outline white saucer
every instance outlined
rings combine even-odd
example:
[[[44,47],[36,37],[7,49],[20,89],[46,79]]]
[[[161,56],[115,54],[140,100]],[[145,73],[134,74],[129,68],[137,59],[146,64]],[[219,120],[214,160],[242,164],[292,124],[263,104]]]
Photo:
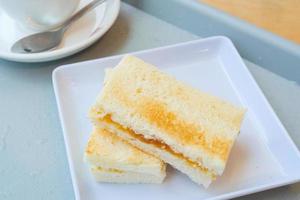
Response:
[[[118,15],[120,8],[120,0],[106,0],[108,1],[99,6],[76,22],[68,29],[60,46],[54,50],[41,53],[29,54],[20,54],[11,52],[10,49],[13,43],[19,39],[25,36],[36,32],[26,29],[17,24],[10,18],[1,10],[0,11],[0,58],[1,58],[13,61],[26,62],[40,62],[54,60],[62,58],[76,53],[86,48],[92,44],[100,38],[112,25],[116,19]],[[81,0],[80,8],[90,2],[90,0]]]

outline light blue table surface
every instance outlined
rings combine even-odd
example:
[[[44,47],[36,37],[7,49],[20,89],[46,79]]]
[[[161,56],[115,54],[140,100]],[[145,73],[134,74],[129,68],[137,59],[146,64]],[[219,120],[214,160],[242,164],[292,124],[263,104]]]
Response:
[[[123,53],[145,49],[197,39],[199,37],[194,35],[124,4],[122,4],[120,15],[113,27],[104,37],[91,47],[80,53],[65,59],[53,62],[29,64],[11,62],[0,60],[0,199],[18,200],[25,199],[43,199],[47,200],[74,199],[74,197],[61,128],[58,116],[52,84],[51,73],[58,66],[65,64],[83,61]],[[247,61],[245,62],[267,97],[276,112],[289,132],[296,145],[300,148],[300,128],[299,124],[300,118],[300,87],[296,83],[285,79]],[[291,185],[243,197],[240,199],[300,199],[300,184]]]

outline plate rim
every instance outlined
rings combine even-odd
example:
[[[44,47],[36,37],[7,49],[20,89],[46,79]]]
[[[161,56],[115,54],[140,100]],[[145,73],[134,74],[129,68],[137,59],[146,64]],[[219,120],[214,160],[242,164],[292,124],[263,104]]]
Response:
[[[251,81],[251,85],[255,90],[258,94],[272,116],[280,127],[284,137],[292,148],[292,149],[296,154],[295,159],[298,159],[300,162],[300,152],[283,124],[282,123],[271,105],[267,99],[256,81],[244,63],[242,59],[231,40],[225,36],[212,36],[214,37],[203,38],[185,42],[164,46],[149,49],[110,56],[97,59],[90,60],[77,63],[62,65],[58,67],[53,70],[52,75],[53,86],[61,124],[63,131],[65,145],[66,149],[70,172],[71,174],[73,187],[76,199],[80,199],[80,196],[78,188],[77,178],[74,171],[74,168],[70,154],[70,148],[68,143],[67,134],[65,130],[64,116],[61,109],[61,103],[59,89],[58,79],[58,75],[65,70],[75,67],[79,64],[86,64],[103,61],[107,60],[118,59],[122,57],[127,54],[137,55],[150,53],[154,51],[161,50],[165,50],[173,48],[179,48],[188,45],[192,44],[203,43],[211,41],[216,41],[223,42],[227,43],[235,54],[235,59],[241,62],[241,66],[245,72],[243,75],[248,77]],[[298,182],[300,181],[300,173],[293,177],[289,176],[280,180],[277,180],[255,186],[217,195],[215,196],[206,198],[206,200],[217,200],[230,198],[234,198],[263,191]]]
[[[8,52],[10,53],[2,52],[0,50],[0,58],[3,59],[11,61],[30,63],[43,62],[51,61],[63,58],[74,54],[88,47],[98,40],[99,39],[109,30],[116,20],[118,16],[120,11],[120,7],[121,3],[120,0],[107,0],[106,4],[112,4],[111,11],[111,16],[108,20],[106,24],[106,26],[104,26],[93,34],[92,36],[78,43],[67,48],[60,48],[62,49],[52,51],[32,54],[22,54],[14,53]]]

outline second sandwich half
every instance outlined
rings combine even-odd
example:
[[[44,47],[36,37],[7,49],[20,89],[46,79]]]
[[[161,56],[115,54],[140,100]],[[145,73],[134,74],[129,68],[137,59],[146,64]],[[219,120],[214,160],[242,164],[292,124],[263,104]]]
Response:
[[[162,183],[166,175],[166,165],[160,160],[138,149],[107,130],[95,127],[94,127],[85,150],[84,158],[89,165],[90,170],[96,180],[100,182],[121,183]]]

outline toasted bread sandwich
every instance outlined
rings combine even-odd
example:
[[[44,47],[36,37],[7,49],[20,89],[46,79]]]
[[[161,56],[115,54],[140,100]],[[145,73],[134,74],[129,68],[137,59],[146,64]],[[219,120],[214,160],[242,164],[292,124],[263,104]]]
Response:
[[[158,157],[189,176],[193,181],[206,187],[219,175],[223,173],[230,151],[239,132],[245,110],[237,107],[214,96],[205,93],[191,87],[160,71],[155,67],[135,57],[129,55],[124,57],[120,63],[114,68],[109,70],[105,78],[104,87],[95,104],[91,109],[89,115],[96,126],[104,127],[130,143],[146,152]]]
[[[104,129],[98,128],[94,128],[87,145],[85,152],[85,160],[90,164],[90,169],[96,180],[100,182],[121,183],[160,183],[164,180],[166,173],[165,164],[160,160],[134,147],[114,134]]]

